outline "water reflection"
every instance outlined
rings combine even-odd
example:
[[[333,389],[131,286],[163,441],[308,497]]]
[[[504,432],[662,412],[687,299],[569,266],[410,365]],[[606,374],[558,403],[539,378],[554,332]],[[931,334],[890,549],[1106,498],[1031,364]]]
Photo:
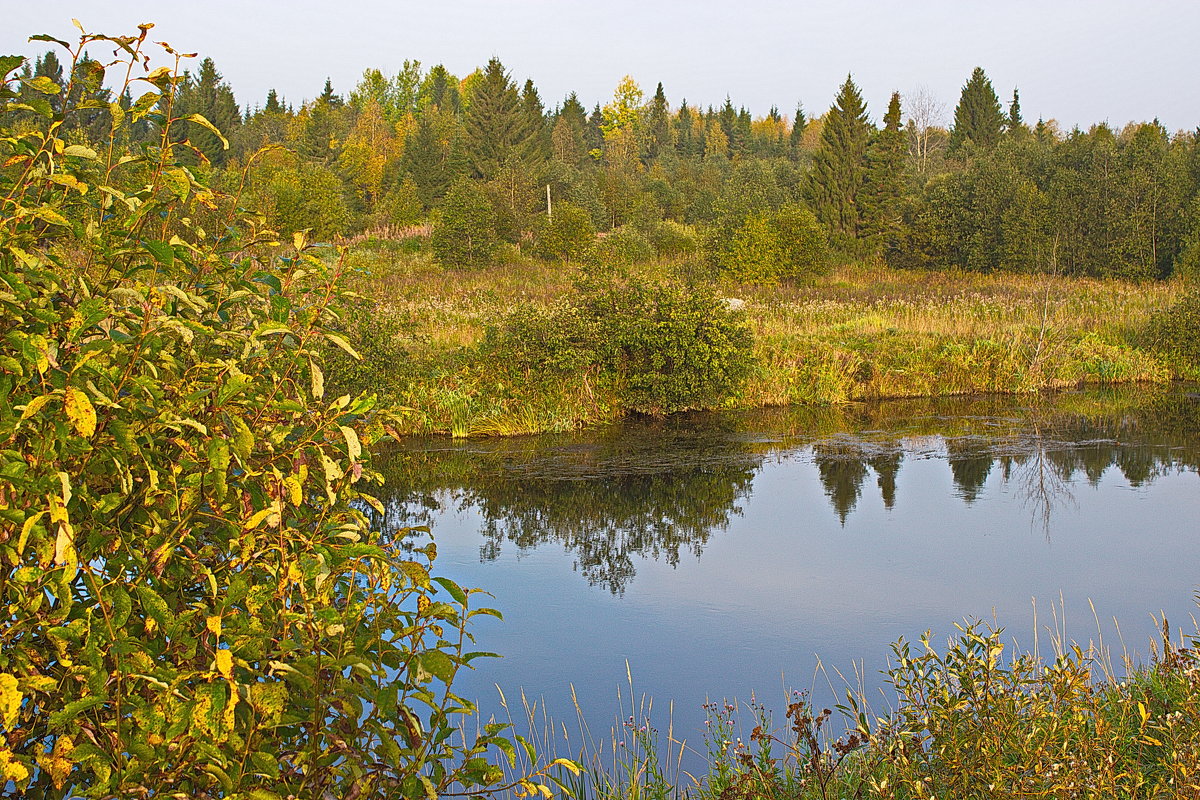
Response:
[[[1110,469],[1118,470],[1131,487],[1145,486],[1166,472],[1195,471],[1200,463],[1200,425],[1196,398],[1183,392],[1134,389],[1071,393],[1034,402],[1009,398],[949,399],[865,404],[833,409],[782,409],[733,414],[705,414],[655,421],[631,421],[594,433],[464,443],[441,440],[410,440],[379,459],[388,484],[388,525],[413,524],[448,507],[475,512],[481,520],[480,559],[493,561],[508,547],[524,552],[553,543],[572,554],[577,571],[590,583],[620,595],[635,577],[637,559],[649,557],[675,566],[686,553],[699,558],[710,538],[726,529],[752,491],[753,481],[767,459],[809,459],[815,466],[824,494],[843,527],[868,492],[877,491],[887,511],[897,504],[897,477],[909,460],[944,460],[957,497],[968,505],[978,502],[989,479],[1019,496],[1048,536],[1054,510],[1074,503],[1071,486],[1079,480],[1096,485]]]

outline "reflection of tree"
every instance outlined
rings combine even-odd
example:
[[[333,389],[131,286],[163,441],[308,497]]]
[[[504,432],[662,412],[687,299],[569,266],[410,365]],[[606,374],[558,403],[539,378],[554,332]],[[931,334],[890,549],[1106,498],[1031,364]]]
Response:
[[[852,441],[835,441],[827,443],[820,443],[813,446],[813,459],[818,471],[821,482],[843,526],[849,514],[854,508],[861,495],[863,481],[867,473],[864,457],[860,443]]]
[[[574,554],[577,567],[591,584],[604,586],[619,594],[635,574],[634,557],[661,559],[675,567],[684,551],[699,557],[711,534],[726,528],[732,515],[740,512],[736,502],[748,495],[756,467],[747,466],[740,460],[707,466],[679,464],[660,473],[623,475],[609,477],[509,479],[474,487],[463,499],[480,510],[485,520],[480,556],[486,560],[497,558],[505,541],[523,550],[555,541]]]
[[[987,440],[977,436],[946,439],[946,449],[953,482],[964,501],[970,505],[976,500],[992,469],[995,457]]]
[[[913,401],[857,405],[847,409],[775,409],[741,415],[703,415],[637,422],[583,435],[482,441],[408,440],[396,452],[378,459],[387,480],[389,529],[431,521],[446,502],[475,510],[483,517],[481,558],[497,559],[506,545],[524,550],[555,542],[572,553],[578,570],[592,583],[620,594],[634,577],[636,560],[645,556],[677,564],[686,552],[698,557],[713,533],[727,529],[766,455],[809,452],[826,495],[843,526],[861,498],[868,469],[874,471],[885,508],[895,507],[899,472],[907,449],[929,453],[929,441],[942,441],[957,494],[968,504],[976,501],[994,468],[1049,532],[1050,515],[1061,505],[1072,502],[1071,486],[1078,477],[1095,484],[1114,466],[1136,487],[1172,470],[1200,468],[1200,403],[1181,394],[1154,396],[1113,393],[1063,395],[1038,408],[1020,408],[998,398]]]
[[[902,451],[897,443],[891,447],[877,453],[868,459],[868,463],[877,474],[877,483],[880,488],[885,508],[889,510],[893,509],[895,504],[896,480],[903,456]]]
[[[620,594],[634,577],[636,557],[660,559],[674,566],[687,551],[698,557],[713,533],[726,529],[732,516],[741,512],[737,502],[748,496],[761,459],[714,419],[700,426],[685,419],[637,422],[590,436],[560,437],[439,445],[437,451],[416,451],[407,469],[400,469],[406,459],[397,457],[388,476],[389,486],[410,486],[416,491],[393,494],[389,503],[389,512],[412,506],[413,498],[430,498],[437,489],[452,490],[458,505],[473,508],[483,517],[481,559],[498,559],[506,542],[522,551],[555,542],[573,554],[577,568],[590,582]]]

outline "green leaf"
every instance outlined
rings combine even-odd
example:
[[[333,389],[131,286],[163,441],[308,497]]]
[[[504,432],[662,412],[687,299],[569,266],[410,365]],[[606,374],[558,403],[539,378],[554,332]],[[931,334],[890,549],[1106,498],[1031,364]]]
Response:
[[[67,156],[78,157],[90,160],[97,160],[98,156],[97,152],[89,147],[79,144],[72,144],[64,148],[63,155]]]
[[[60,94],[62,90],[60,86],[47,76],[38,76],[28,79],[22,79],[22,83],[28,87],[43,94],[52,95]]]
[[[417,659],[423,669],[444,683],[449,683],[453,678],[456,666],[454,662],[446,653],[439,650],[429,650],[420,654]]]
[[[104,697],[91,696],[68,703],[60,709],[49,716],[49,723],[52,729],[60,728],[69,723],[73,723],[80,715],[89,710],[105,703]]]
[[[431,580],[445,588],[450,593],[451,597],[461,605],[465,606],[468,601],[466,592],[453,581],[445,577],[435,577]]]
[[[326,331],[324,334],[326,338],[347,353],[356,360],[362,360],[362,358],[352,346],[341,335]]]
[[[143,247],[161,264],[168,267],[173,266],[175,258],[174,249],[167,243],[158,241],[148,240],[143,242]]]
[[[15,55],[0,56],[0,78],[3,78],[15,70],[21,67],[26,59],[23,56]]]
[[[190,174],[182,167],[165,170],[162,174],[162,180],[166,187],[180,199],[186,199],[190,191],[192,182]]]

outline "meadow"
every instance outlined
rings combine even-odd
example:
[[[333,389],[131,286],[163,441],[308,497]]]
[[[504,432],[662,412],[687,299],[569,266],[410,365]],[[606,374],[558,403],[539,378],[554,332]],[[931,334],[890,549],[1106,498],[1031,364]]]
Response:
[[[1085,385],[1164,381],[1193,376],[1188,367],[1145,346],[1143,332],[1155,312],[1173,305],[1187,289],[1182,281],[1139,282],[1061,276],[894,269],[880,264],[846,263],[805,282],[741,283],[704,274],[704,264],[686,258],[642,262],[625,269],[646,281],[689,287],[703,281],[753,334],[747,371],[737,388],[707,407],[738,408],[838,404],[864,400],[980,393],[1029,393]],[[517,370],[486,355],[487,333],[510,325],[513,317],[536,316],[559,304],[592,269],[587,263],[546,262],[523,257],[514,249],[495,266],[456,270],[438,265],[419,241],[358,243],[345,255],[363,304],[347,316],[374,321],[355,330],[365,357],[348,388],[381,392],[405,407],[401,432],[464,435],[508,435],[567,430],[611,420],[627,411],[618,386],[582,369],[550,381],[534,367]]]

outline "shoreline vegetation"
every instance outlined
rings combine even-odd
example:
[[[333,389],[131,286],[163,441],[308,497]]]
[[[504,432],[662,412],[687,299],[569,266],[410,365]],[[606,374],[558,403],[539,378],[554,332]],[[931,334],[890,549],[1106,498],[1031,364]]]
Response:
[[[650,100],[630,77],[589,115],[574,93],[548,112],[530,79],[520,90],[497,58],[464,79],[409,61],[394,79],[372,69],[346,98],[328,83],[317,99],[294,108],[275,95],[243,112],[210,58],[194,70],[144,24],[131,36],[82,35],[33,60],[0,54],[0,571],[0,795],[34,797],[358,798],[561,794],[580,786],[578,756],[555,758],[501,724],[464,733],[475,708],[453,692],[454,676],[480,658],[469,631],[479,593],[437,575],[436,546],[421,527],[383,536],[363,509],[381,510],[370,451],[386,434],[502,435],[573,428],[626,414],[984,391],[1022,392],[1078,384],[1196,377],[1200,297],[1182,283],[1200,272],[1200,134],[1169,134],[1158,122],[1062,132],[1051,121],[1023,122],[1016,92],[1006,115],[981,68],[969,78],[951,130],[930,119],[903,121],[899,93],[876,128],[851,77],[822,117],[670,105],[661,85]],[[1171,646],[1116,685],[1093,682],[1087,653],[1068,647],[1051,663],[1003,662],[997,633],[969,626],[947,649],[897,646],[896,687],[906,699],[888,725],[825,740],[829,716],[797,699],[787,713],[793,734],[752,733],[744,750],[712,752],[712,798],[874,796],[1166,797],[1200,793],[1200,690],[1195,649]],[[663,797],[682,791],[640,755],[597,783],[601,797]],[[369,228],[428,224],[430,239],[357,245],[342,259],[312,245]],[[634,719],[629,739],[646,752],[658,742]]]
[[[1145,332],[1157,315],[1187,295],[1190,286],[1182,281],[1139,282],[1096,278],[895,269],[881,264],[847,263],[803,283],[746,284],[727,280],[701,289],[716,298],[712,313],[726,313],[750,334],[745,370],[735,388],[686,409],[741,409],[793,405],[826,405],[871,400],[997,393],[1024,394],[1087,386],[1197,379],[1196,367],[1156,348]],[[511,330],[526,336],[547,335],[521,325],[544,317],[604,268],[547,263],[515,254],[505,263],[471,270],[444,270],[420,238],[358,242],[345,257],[362,304],[350,313],[357,321],[345,330],[365,360],[332,372],[349,390],[375,392],[401,406],[396,433],[483,436],[561,432],[612,421],[638,409],[623,396],[626,386],[587,359],[572,361],[577,344],[566,331],[549,345],[557,350],[538,358],[496,360],[493,343]],[[692,291],[693,260],[649,261],[622,268],[622,274]]]
[[[1102,636],[1082,646],[1047,627],[1048,655],[1022,648],[1000,627],[973,619],[954,624],[954,633],[940,640],[927,631],[915,641],[895,641],[886,674],[893,696],[883,698],[890,710],[878,715],[861,690],[849,687],[834,708],[815,706],[808,690],[791,691],[780,706],[758,699],[709,701],[701,743],[676,739],[668,712],[665,725],[651,698],[635,695],[632,675],[620,699],[625,716],[607,734],[596,738],[579,711],[577,734],[523,696],[517,711],[506,701],[514,729],[524,729],[540,751],[574,758],[584,769],[568,784],[576,800],[830,800],[834,798],[991,800],[1000,797],[1113,798],[1192,798],[1200,792],[1200,630],[1187,636],[1161,618],[1161,638],[1149,642],[1149,659],[1139,662],[1123,647],[1118,658]],[[701,757],[703,773],[693,774],[681,768],[685,749]]]

